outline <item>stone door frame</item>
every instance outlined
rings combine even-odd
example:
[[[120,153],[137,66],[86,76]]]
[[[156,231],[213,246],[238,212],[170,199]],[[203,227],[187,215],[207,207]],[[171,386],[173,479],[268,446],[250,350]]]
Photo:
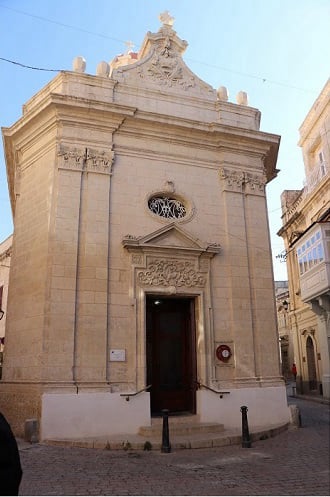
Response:
[[[204,383],[208,378],[214,377],[214,361],[209,360],[214,341],[210,279],[211,269],[211,258],[221,250],[218,244],[202,244],[172,222],[170,225],[146,236],[137,238],[129,236],[123,239],[123,246],[128,250],[130,257],[131,278],[129,292],[135,309],[136,343],[136,389],[143,389],[146,385],[147,372],[146,357],[146,295],[151,295],[195,298],[197,380],[202,379]]]

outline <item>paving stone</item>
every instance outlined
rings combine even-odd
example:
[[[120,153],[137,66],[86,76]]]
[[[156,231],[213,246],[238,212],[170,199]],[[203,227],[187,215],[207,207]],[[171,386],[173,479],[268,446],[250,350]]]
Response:
[[[252,441],[252,448],[242,448],[238,437],[236,445],[184,450],[173,447],[171,453],[161,453],[159,444],[157,450],[145,451],[132,448],[126,451],[122,449],[119,441],[117,450],[107,450],[103,448],[82,448],[71,446],[66,446],[19,443],[23,474],[20,495],[156,495],[329,495],[330,488],[329,465],[329,406],[294,398],[294,403],[301,409],[302,428],[287,430],[267,439]]]

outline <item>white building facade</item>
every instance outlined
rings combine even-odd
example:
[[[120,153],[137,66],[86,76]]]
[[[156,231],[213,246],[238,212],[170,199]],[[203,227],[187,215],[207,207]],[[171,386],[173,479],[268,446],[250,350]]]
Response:
[[[26,419],[37,418],[40,424],[40,439],[88,437],[137,432],[167,408],[171,414],[197,418],[199,422],[219,422],[226,428],[241,428],[241,406],[248,405],[250,426],[264,428],[285,425],[289,420],[285,386],[281,377],[272,267],[264,185],[275,177],[279,137],[259,130],[260,111],[248,106],[245,92],[238,94],[238,104],[228,102],[225,88],[215,90],[192,73],[181,58],[187,45],[173,30],[173,19],[165,15],[158,33],[148,33],[138,54],[128,53],[109,64],[99,63],[96,76],[84,74],[84,60],[76,59],[74,72],[61,72],[25,105],[22,118],[10,128],[3,129],[10,191],[14,215],[14,232],[7,319],[7,339],[0,402],[17,433],[21,433]]]

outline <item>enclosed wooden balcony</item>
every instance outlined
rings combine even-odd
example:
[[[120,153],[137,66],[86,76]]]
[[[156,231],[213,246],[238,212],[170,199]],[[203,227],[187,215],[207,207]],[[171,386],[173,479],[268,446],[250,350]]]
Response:
[[[330,295],[330,222],[319,222],[310,228],[299,240],[299,244],[297,244],[297,255],[299,267],[301,298],[303,302],[311,302],[314,298]]]

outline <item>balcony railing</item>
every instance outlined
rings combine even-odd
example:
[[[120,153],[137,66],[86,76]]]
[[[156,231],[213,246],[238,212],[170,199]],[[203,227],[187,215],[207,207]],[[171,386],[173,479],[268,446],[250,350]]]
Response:
[[[317,164],[310,172],[306,178],[304,182],[304,193],[307,194],[311,193],[313,191],[323,178],[329,174],[329,169],[326,162],[322,161]]]

